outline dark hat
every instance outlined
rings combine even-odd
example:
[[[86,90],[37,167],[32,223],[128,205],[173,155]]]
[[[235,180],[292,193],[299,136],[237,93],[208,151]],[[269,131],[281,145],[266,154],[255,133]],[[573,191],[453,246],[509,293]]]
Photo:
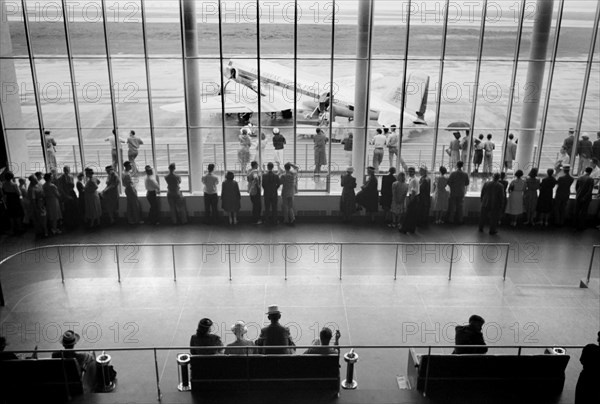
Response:
[[[76,344],[80,339],[80,335],[71,330],[68,330],[63,333],[61,340],[61,344],[64,346],[72,346]]]
[[[481,316],[477,315],[471,315],[469,319],[469,323],[479,323],[484,324],[485,322],[485,321]]]
[[[198,329],[203,328],[210,328],[213,324],[213,323],[210,319],[206,318],[202,318],[204,319],[201,319],[198,325]]]

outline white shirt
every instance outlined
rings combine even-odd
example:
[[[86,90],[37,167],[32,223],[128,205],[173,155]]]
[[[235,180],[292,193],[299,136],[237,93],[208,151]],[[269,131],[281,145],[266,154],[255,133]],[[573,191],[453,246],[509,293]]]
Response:
[[[383,148],[386,144],[386,136],[382,134],[377,134],[373,139],[373,143],[376,149],[377,148]]]

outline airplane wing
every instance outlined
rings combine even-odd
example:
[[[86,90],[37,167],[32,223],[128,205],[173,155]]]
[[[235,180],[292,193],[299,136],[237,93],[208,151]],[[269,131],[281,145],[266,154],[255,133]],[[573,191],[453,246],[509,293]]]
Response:
[[[255,90],[241,83],[231,80],[226,83],[225,88],[225,113],[249,113],[258,112],[258,95]],[[293,94],[288,98],[284,92],[277,88],[264,85],[261,88],[262,93],[261,102],[261,113],[279,112],[293,108]],[[217,92],[213,93],[205,94],[201,96],[200,110],[206,113],[222,113],[222,108],[221,95]],[[166,111],[173,112],[179,112],[183,111],[185,107],[185,103],[177,103],[161,106],[160,108]]]

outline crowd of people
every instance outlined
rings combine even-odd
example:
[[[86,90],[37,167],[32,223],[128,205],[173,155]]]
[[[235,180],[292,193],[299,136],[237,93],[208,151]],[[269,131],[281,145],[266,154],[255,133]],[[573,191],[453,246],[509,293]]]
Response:
[[[407,171],[408,176],[403,172],[396,174],[395,168],[391,167],[386,175],[382,177],[380,191],[375,167],[371,166],[367,168],[367,179],[359,191],[355,194],[356,180],[352,174],[354,170],[351,166],[341,177],[342,191],[340,207],[344,221],[348,221],[356,210],[355,203],[365,210],[374,223],[380,207],[383,209],[385,222],[388,227],[397,228],[403,233],[414,233],[418,226],[428,225],[432,213],[436,224],[451,223],[462,224],[464,219],[464,200],[470,181],[469,175],[463,171],[463,161],[458,161],[454,170],[448,176],[448,171],[444,166],[440,167],[438,174],[432,181],[425,167],[420,167],[418,179],[415,167],[409,167]],[[560,175],[556,175],[554,169],[548,169],[544,178],[540,180],[537,168],[533,168],[523,180],[523,170],[517,170],[514,174],[514,178],[509,184],[505,172],[493,174],[492,178],[483,185],[480,196],[481,208],[479,230],[483,231],[484,225],[489,222],[491,234],[497,234],[497,226],[505,216],[508,223],[513,227],[517,226],[521,216],[525,216],[525,224],[548,226],[552,223],[561,226],[565,224],[568,216],[568,204],[571,194],[571,186],[575,180],[570,174],[570,166],[565,164],[561,168]],[[600,178],[600,165],[594,158],[591,163],[593,167],[586,167],[583,174],[577,179],[576,186],[575,210],[572,214],[573,223],[577,229],[585,228],[594,188],[598,186]]]
[[[103,216],[105,223],[114,224],[119,216],[119,188],[122,184],[126,197],[126,219],[128,224],[134,225],[144,223],[142,209],[135,182],[134,166],[127,160],[120,179],[112,165],[106,166],[105,188],[99,192],[100,181],[93,169],[87,168],[75,178],[67,165],[60,176],[55,169],[45,174],[38,172],[28,177],[29,183],[7,171],[2,173],[1,200],[0,208],[6,213],[13,234],[20,235],[30,226],[40,238],[60,234],[63,230],[75,229],[83,223],[89,228],[99,227]],[[432,179],[426,167],[412,167],[397,174],[393,165],[382,178],[380,188],[375,166],[368,167],[364,183],[356,193],[357,181],[350,166],[341,177],[340,213],[344,222],[350,222],[357,211],[364,210],[371,221],[376,223],[381,208],[384,222],[389,228],[396,228],[402,233],[414,233],[419,226],[427,226],[432,216],[435,224],[451,223],[462,224],[464,220],[464,202],[471,178],[463,169],[463,163],[459,160],[451,173],[443,165]],[[571,176],[569,164],[562,165],[558,174],[551,167],[541,179],[536,168],[531,169],[525,178],[522,170],[517,170],[512,181],[508,182],[505,172],[495,174],[484,183],[480,193],[481,207],[479,230],[489,223],[491,234],[497,234],[497,225],[503,221],[515,228],[523,216],[525,225],[565,225],[569,216],[576,229],[586,228],[589,206],[600,179],[600,163],[594,158],[577,179]],[[298,190],[298,166],[288,162],[281,171],[270,161],[263,172],[256,161],[252,161],[245,175],[247,190],[252,206],[252,223],[274,225],[279,223],[279,194],[284,224],[295,225],[295,196]],[[204,188],[204,208],[207,224],[219,223],[219,200],[230,225],[237,225],[241,204],[241,190],[233,172],[227,172],[219,190],[220,178],[214,173],[215,165],[210,163],[202,181]],[[164,179],[167,185],[166,197],[169,207],[171,224],[187,224],[188,216],[186,202],[180,188],[181,178],[176,172],[176,163],[171,163]],[[144,181],[149,209],[144,222],[157,226],[161,220],[161,185],[152,167],[146,165]],[[572,184],[576,182],[575,211],[568,212]]]

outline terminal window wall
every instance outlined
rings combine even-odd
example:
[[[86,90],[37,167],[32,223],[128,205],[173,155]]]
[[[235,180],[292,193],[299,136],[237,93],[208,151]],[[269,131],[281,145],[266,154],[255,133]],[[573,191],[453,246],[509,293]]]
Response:
[[[339,175],[351,162],[340,141],[356,130],[366,132],[365,154],[367,165],[372,164],[373,151],[370,141],[381,124],[402,126],[401,156],[406,164],[435,171],[450,162],[446,150],[453,136],[447,125],[460,120],[472,125],[470,142],[480,134],[493,135],[495,170],[500,169],[507,136],[521,132],[521,112],[529,91],[526,80],[533,23],[539,9],[537,0],[456,1],[442,0],[420,1],[373,0],[369,43],[369,102],[371,118],[365,128],[355,128],[344,100],[353,104],[359,0],[237,1],[195,1],[197,49],[194,53],[185,52],[184,0],[157,1],[145,0],[2,0],[4,22],[10,30],[10,43],[3,39],[2,60],[3,79],[2,114],[6,132],[26,140],[30,167],[22,168],[21,176],[50,167],[44,148],[44,130],[49,130],[56,143],[57,165],[71,165],[74,172],[88,166],[101,173],[112,161],[110,137],[115,126],[124,140],[132,129],[144,141],[136,161],[137,167],[154,166],[162,178],[169,163],[176,163],[186,191],[202,191],[190,188],[190,168],[190,159],[197,160],[189,146],[192,135],[202,140],[202,169],[214,162],[220,175],[232,170],[243,183],[250,158],[263,165],[276,159],[271,137],[275,127],[287,138],[283,158],[300,166],[300,191],[339,192]],[[600,124],[598,32],[592,29],[598,14],[596,2],[555,0],[535,139],[535,158],[542,169],[552,166],[568,129],[581,123],[580,135],[586,134],[594,141]],[[313,138],[317,125],[321,125],[330,140],[326,148],[327,163],[320,177],[312,175],[315,168]],[[185,74],[195,62],[199,76],[194,82],[201,87],[201,102],[190,106]],[[415,101],[427,88],[425,125],[415,125]],[[241,129],[250,123],[254,129],[247,158],[240,137]],[[190,125],[190,108],[198,108],[200,119],[197,125]],[[387,172],[390,162],[386,150],[380,169]],[[416,74],[428,77],[428,87],[421,81],[410,82]],[[381,105],[396,112],[382,119]],[[231,65],[246,71],[232,78]],[[323,108],[332,103],[334,107],[325,120]],[[401,170],[405,167],[394,159],[392,164]],[[472,165],[473,143],[467,164]],[[129,159],[124,145],[123,161]]]

